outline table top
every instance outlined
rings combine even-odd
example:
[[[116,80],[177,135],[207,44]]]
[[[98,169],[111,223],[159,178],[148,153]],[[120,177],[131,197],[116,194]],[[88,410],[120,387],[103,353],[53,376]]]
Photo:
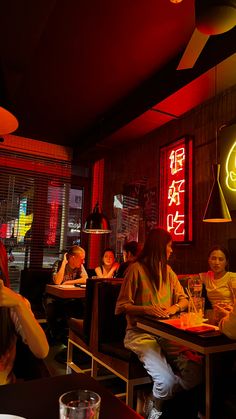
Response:
[[[59,415],[59,396],[65,392],[80,388],[92,390],[98,393],[101,397],[101,409],[99,419],[109,419],[113,418],[132,419],[141,419],[141,416],[134,411],[123,402],[121,401],[97,381],[85,374],[74,374],[62,375],[48,378],[44,378],[25,382],[0,386],[0,413],[11,414],[21,416],[27,419],[58,419]]]
[[[84,298],[85,296],[86,288],[82,288],[76,287],[72,284],[73,285],[57,285],[47,284],[46,287],[46,293],[47,293],[56,297],[61,298]]]
[[[236,350],[236,341],[232,341],[224,335],[217,331],[196,334],[185,330],[179,329],[169,324],[159,321],[151,316],[147,316],[141,318],[141,317],[137,319],[137,326],[141,329],[147,331],[151,333],[165,338],[174,340],[179,343],[187,346],[192,349],[204,354],[214,353],[228,351],[232,350]]]

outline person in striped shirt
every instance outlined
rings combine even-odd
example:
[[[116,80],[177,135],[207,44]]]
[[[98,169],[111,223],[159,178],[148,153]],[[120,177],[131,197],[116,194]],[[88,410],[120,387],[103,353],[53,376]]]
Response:
[[[197,353],[166,339],[151,335],[137,328],[135,318],[147,315],[157,318],[167,318],[184,310],[188,307],[188,299],[176,275],[168,264],[168,259],[172,252],[172,238],[170,233],[159,227],[150,231],[142,250],[135,262],[130,264],[122,284],[116,307],[116,314],[126,313],[127,327],[124,342],[125,347],[136,353],[145,368],[153,380],[152,394],[147,397],[145,401],[142,414],[149,419],[158,419],[163,413],[163,402],[174,397],[176,393],[184,389],[189,390],[202,382],[202,357]]]

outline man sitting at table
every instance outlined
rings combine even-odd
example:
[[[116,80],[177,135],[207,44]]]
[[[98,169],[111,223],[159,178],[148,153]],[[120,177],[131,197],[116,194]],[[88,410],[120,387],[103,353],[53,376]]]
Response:
[[[54,284],[58,285],[62,284],[74,284],[78,283],[81,284],[85,284],[88,277],[87,273],[83,265],[85,258],[85,253],[84,249],[79,246],[75,245],[69,249],[67,253],[65,253],[62,261],[60,260],[56,261],[53,266],[52,277]]]
[[[49,339],[51,339],[51,343],[54,341],[67,341],[67,336],[66,332],[67,328],[67,319],[70,317],[83,317],[83,313],[84,303],[83,299],[57,299],[47,295],[46,298],[45,310],[49,326]],[[52,280],[55,285],[68,284],[68,285],[75,284],[85,284],[88,277],[87,273],[83,265],[85,258],[85,250],[79,246],[74,245],[64,254],[63,261],[59,260],[54,263],[52,270]]]

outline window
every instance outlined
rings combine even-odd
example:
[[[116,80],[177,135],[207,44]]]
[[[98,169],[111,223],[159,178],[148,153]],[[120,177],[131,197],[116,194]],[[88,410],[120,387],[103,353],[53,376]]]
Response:
[[[9,268],[19,270],[28,267],[33,268],[50,267],[58,257],[60,253],[74,243],[80,243],[82,206],[83,202],[83,188],[70,189],[71,173],[71,165],[69,161],[49,158],[41,156],[14,152],[7,150],[1,150],[0,167],[0,237],[7,249],[9,256],[14,255],[9,260]]]

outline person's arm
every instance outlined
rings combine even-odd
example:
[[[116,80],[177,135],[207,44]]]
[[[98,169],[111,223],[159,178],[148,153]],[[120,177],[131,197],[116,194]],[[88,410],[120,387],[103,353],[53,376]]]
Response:
[[[58,285],[62,284],[64,278],[65,268],[68,262],[67,257],[67,253],[65,253],[63,259],[63,260],[59,269],[56,273],[53,274],[53,280],[54,284]]]
[[[223,333],[228,337],[235,340],[236,338],[236,305],[235,303],[233,309],[230,313],[223,309],[220,310],[223,312],[224,317],[222,318],[219,323],[219,327],[222,333]]]
[[[167,273],[170,283],[173,284],[171,288],[173,293],[173,304],[167,309],[168,315],[173,315],[186,310],[188,307],[188,299],[180,282],[177,276],[173,270],[168,266],[167,267]]]
[[[103,274],[101,269],[99,265],[98,267],[95,268],[95,272],[97,277],[99,278],[103,278]]]
[[[126,314],[137,315],[144,316],[142,315],[147,315],[157,317],[168,317],[169,315],[168,310],[160,305],[155,304],[157,305],[141,306],[143,305],[140,306],[132,304],[127,304],[124,311]]]
[[[119,267],[120,266],[118,262],[115,262],[112,266],[112,267],[109,272],[106,276],[108,278],[112,278],[114,275],[115,271],[117,271]]]
[[[83,265],[81,265],[81,271],[80,278],[76,278],[76,279],[64,281],[64,284],[86,284],[88,276],[88,275]]]
[[[134,302],[135,295],[138,290],[138,275],[139,275],[138,271],[135,271],[131,268],[127,273],[121,287],[120,293],[116,305],[115,314],[121,314],[121,313],[133,315],[133,316],[138,315],[142,316],[147,315],[158,317],[166,317],[168,316],[166,308],[158,304],[146,305],[135,305]]]
[[[24,336],[27,344],[34,355],[39,358],[44,358],[48,355],[49,347],[45,334],[43,330],[35,318],[29,306],[27,301],[20,295],[16,293],[9,288],[4,286],[3,282],[4,281],[0,280],[0,307],[5,307],[12,308],[16,315],[19,321]]]

